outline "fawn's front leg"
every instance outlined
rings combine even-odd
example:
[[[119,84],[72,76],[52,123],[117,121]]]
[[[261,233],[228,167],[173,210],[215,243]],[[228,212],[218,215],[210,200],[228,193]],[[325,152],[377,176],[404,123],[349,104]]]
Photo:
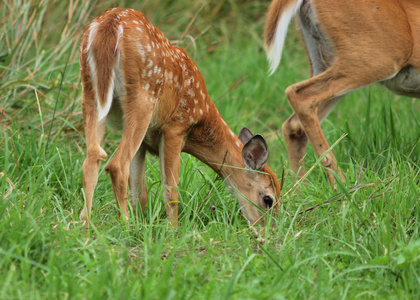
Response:
[[[142,145],[136,153],[130,165],[130,173],[129,182],[130,198],[133,211],[134,214],[137,218],[137,202],[140,202],[141,208],[144,212],[147,202],[148,198],[146,182],[145,166],[145,162],[146,148]]]
[[[183,136],[175,131],[177,130],[169,130],[161,134],[159,146],[159,151],[160,165],[164,189],[164,198],[168,220],[170,225],[174,226],[178,226],[178,199],[179,197],[177,188],[179,183],[180,155],[182,148],[183,140]]]

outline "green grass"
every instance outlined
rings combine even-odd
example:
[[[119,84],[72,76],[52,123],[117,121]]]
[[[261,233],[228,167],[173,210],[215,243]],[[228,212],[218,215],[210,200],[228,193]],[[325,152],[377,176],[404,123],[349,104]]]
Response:
[[[119,222],[109,177],[101,169],[93,208],[93,228],[85,231],[77,217],[83,203],[82,176],[81,169],[85,151],[81,109],[81,92],[78,61],[78,42],[83,28],[102,11],[114,5],[116,1],[4,1],[0,5],[0,108],[0,299],[54,299],[59,298],[92,299],[166,299],[173,298],[226,299],[365,298],[418,299],[420,295],[419,182],[420,166],[420,101],[397,96],[378,86],[369,87],[347,96],[323,124],[324,131],[331,144],[347,134],[333,149],[348,180],[333,192],[318,163],[298,192],[293,189],[282,201],[279,214],[270,219],[270,227],[263,236],[266,242],[262,246],[251,234],[235,200],[212,171],[192,157],[183,154],[180,175],[180,227],[175,229],[167,228],[158,160],[150,155],[147,159],[147,177],[149,200],[145,214],[138,220],[131,219],[127,224]],[[284,95],[286,86],[308,78],[307,62],[296,34],[291,29],[280,68],[273,76],[267,77],[267,66],[261,40],[267,1],[191,1],[139,1],[120,1],[119,5],[141,10],[172,40],[179,40],[201,6],[205,3],[181,42],[195,60],[204,76],[211,97],[226,120],[237,133],[243,125],[264,134],[270,146],[269,164],[279,177],[286,168],[284,194],[294,186],[280,129],[282,123],[292,112]],[[118,133],[107,132],[104,148],[112,154],[118,144]],[[306,158],[307,170],[318,161],[313,149],[309,145]]]

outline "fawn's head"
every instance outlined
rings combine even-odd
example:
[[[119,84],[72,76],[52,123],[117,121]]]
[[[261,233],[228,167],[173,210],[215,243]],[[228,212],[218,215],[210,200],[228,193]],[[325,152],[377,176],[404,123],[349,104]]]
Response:
[[[236,169],[228,180],[228,184],[232,186],[236,197],[241,207],[242,213],[251,225],[255,222],[276,203],[280,196],[280,185],[276,176],[266,164],[269,154],[268,146],[264,138],[259,134],[253,135],[249,129],[243,128],[239,134],[239,138],[244,145],[242,149],[242,161],[245,168]]]

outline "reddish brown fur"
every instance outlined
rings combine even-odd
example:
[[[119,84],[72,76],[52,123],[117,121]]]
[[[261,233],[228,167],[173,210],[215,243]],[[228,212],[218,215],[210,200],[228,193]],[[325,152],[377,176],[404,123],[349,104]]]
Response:
[[[311,61],[312,78],[288,87],[286,91],[286,95],[295,113],[282,126],[292,168],[296,172],[301,168],[299,175],[304,175],[303,160],[308,137],[319,157],[329,149],[329,145],[320,127],[320,123],[326,117],[343,95],[352,91],[379,81],[396,93],[420,98],[420,22],[418,18],[420,11],[420,2],[407,0],[379,1],[354,0],[350,1],[322,0],[304,0],[298,15],[300,27],[308,55]],[[274,0],[269,9],[266,26],[266,36],[267,50],[272,46],[278,22],[286,8],[298,0]],[[329,170],[337,171],[344,181],[344,176],[337,167],[336,159],[330,151],[321,162]],[[328,178],[331,183],[335,182],[332,172],[327,171]]]
[[[172,45],[157,28],[150,24],[145,16],[139,12],[117,8],[105,12],[91,23],[82,35],[80,63],[83,87],[83,109],[88,152],[83,168],[86,194],[86,206],[80,214],[84,220],[90,215],[94,188],[96,184],[100,160],[104,160],[107,156],[100,146],[106,119],[115,126],[124,130],[120,145],[115,155],[105,168],[110,173],[116,200],[124,215],[128,214],[126,199],[126,184],[130,180],[130,193],[135,199],[138,191],[142,210],[146,207],[147,196],[144,171],[144,158],[146,150],[159,155],[161,159],[162,173],[165,189],[164,193],[168,217],[172,224],[177,225],[178,178],[181,150],[194,155],[212,168],[243,194],[261,208],[266,209],[261,197],[255,195],[271,195],[276,202],[280,195],[280,186],[275,175],[265,164],[256,172],[246,170],[242,157],[244,145],[226,124],[209,98],[203,78],[195,64],[183,49]],[[106,93],[113,69],[115,73],[115,84],[111,110],[103,120],[97,120],[99,108],[106,107]],[[95,99],[95,93],[88,61],[91,50],[97,66],[101,71],[98,78],[98,87],[99,105]],[[240,197],[246,218],[251,222],[255,221],[261,214]],[[92,47],[87,47],[93,38]]]

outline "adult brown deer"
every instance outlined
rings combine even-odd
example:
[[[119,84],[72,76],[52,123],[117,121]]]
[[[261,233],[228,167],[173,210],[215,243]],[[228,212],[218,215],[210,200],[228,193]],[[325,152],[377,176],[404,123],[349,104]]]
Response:
[[[237,137],[228,126],[209,97],[204,81],[196,65],[183,49],[172,45],[157,28],[152,25],[142,13],[131,9],[114,8],[106,11],[93,21],[85,30],[82,36],[80,48],[80,63],[83,89],[82,102],[87,149],[87,156],[83,165],[83,177],[86,199],[80,218],[85,220],[90,218],[94,189],[97,183],[100,161],[106,159],[107,155],[101,146],[106,123],[112,127],[123,131],[120,144],[114,156],[104,170],[110,174],[115,198],[123,214],[128,217],[126,194],[128,182],[133,210],[138,199],[143,210],[147,201],[147,193],[145,173],[145,157],[146,151],[159,155],[161,172],[164,185],[164,197],[168,219],[172,225],[178,225],[178,191],[180,156],[181,151],[191,154],[205,163],[222,176],[227,184],[232,187],[245,216],[251,224],[262,216],[260,210],[267,211],[280,197],[280,187],[277,178],[266,164],[268,157],[268,146],[261,134],[254,135],[245,127]]]
[[[295,113],[283,124],[282,128],[292,169],[297,172],[300,166],[299,176],[304,175],[303,159],[308,137],[318,156],[323,155],[329,147],[320,125],[341,98],[348,93],[374,83],[379,82],[397,94],[420,98],[420,5],[420,1],[404,0],[383,1],[379,0],[350,0],[346,1],[328,0],[274,0],[269,8],[265,31],[265,41],[272,74],[279,64],[288,26],[292,17],[297,14],[299,27],[310,62],[312,78],[288,87],[285,93]],[[335,182],[331,170],[336,171],[344,181],[344,175],[338,170],[336,159],[331,151],[322,159],[322,164],[326,169],[330,184]]]

